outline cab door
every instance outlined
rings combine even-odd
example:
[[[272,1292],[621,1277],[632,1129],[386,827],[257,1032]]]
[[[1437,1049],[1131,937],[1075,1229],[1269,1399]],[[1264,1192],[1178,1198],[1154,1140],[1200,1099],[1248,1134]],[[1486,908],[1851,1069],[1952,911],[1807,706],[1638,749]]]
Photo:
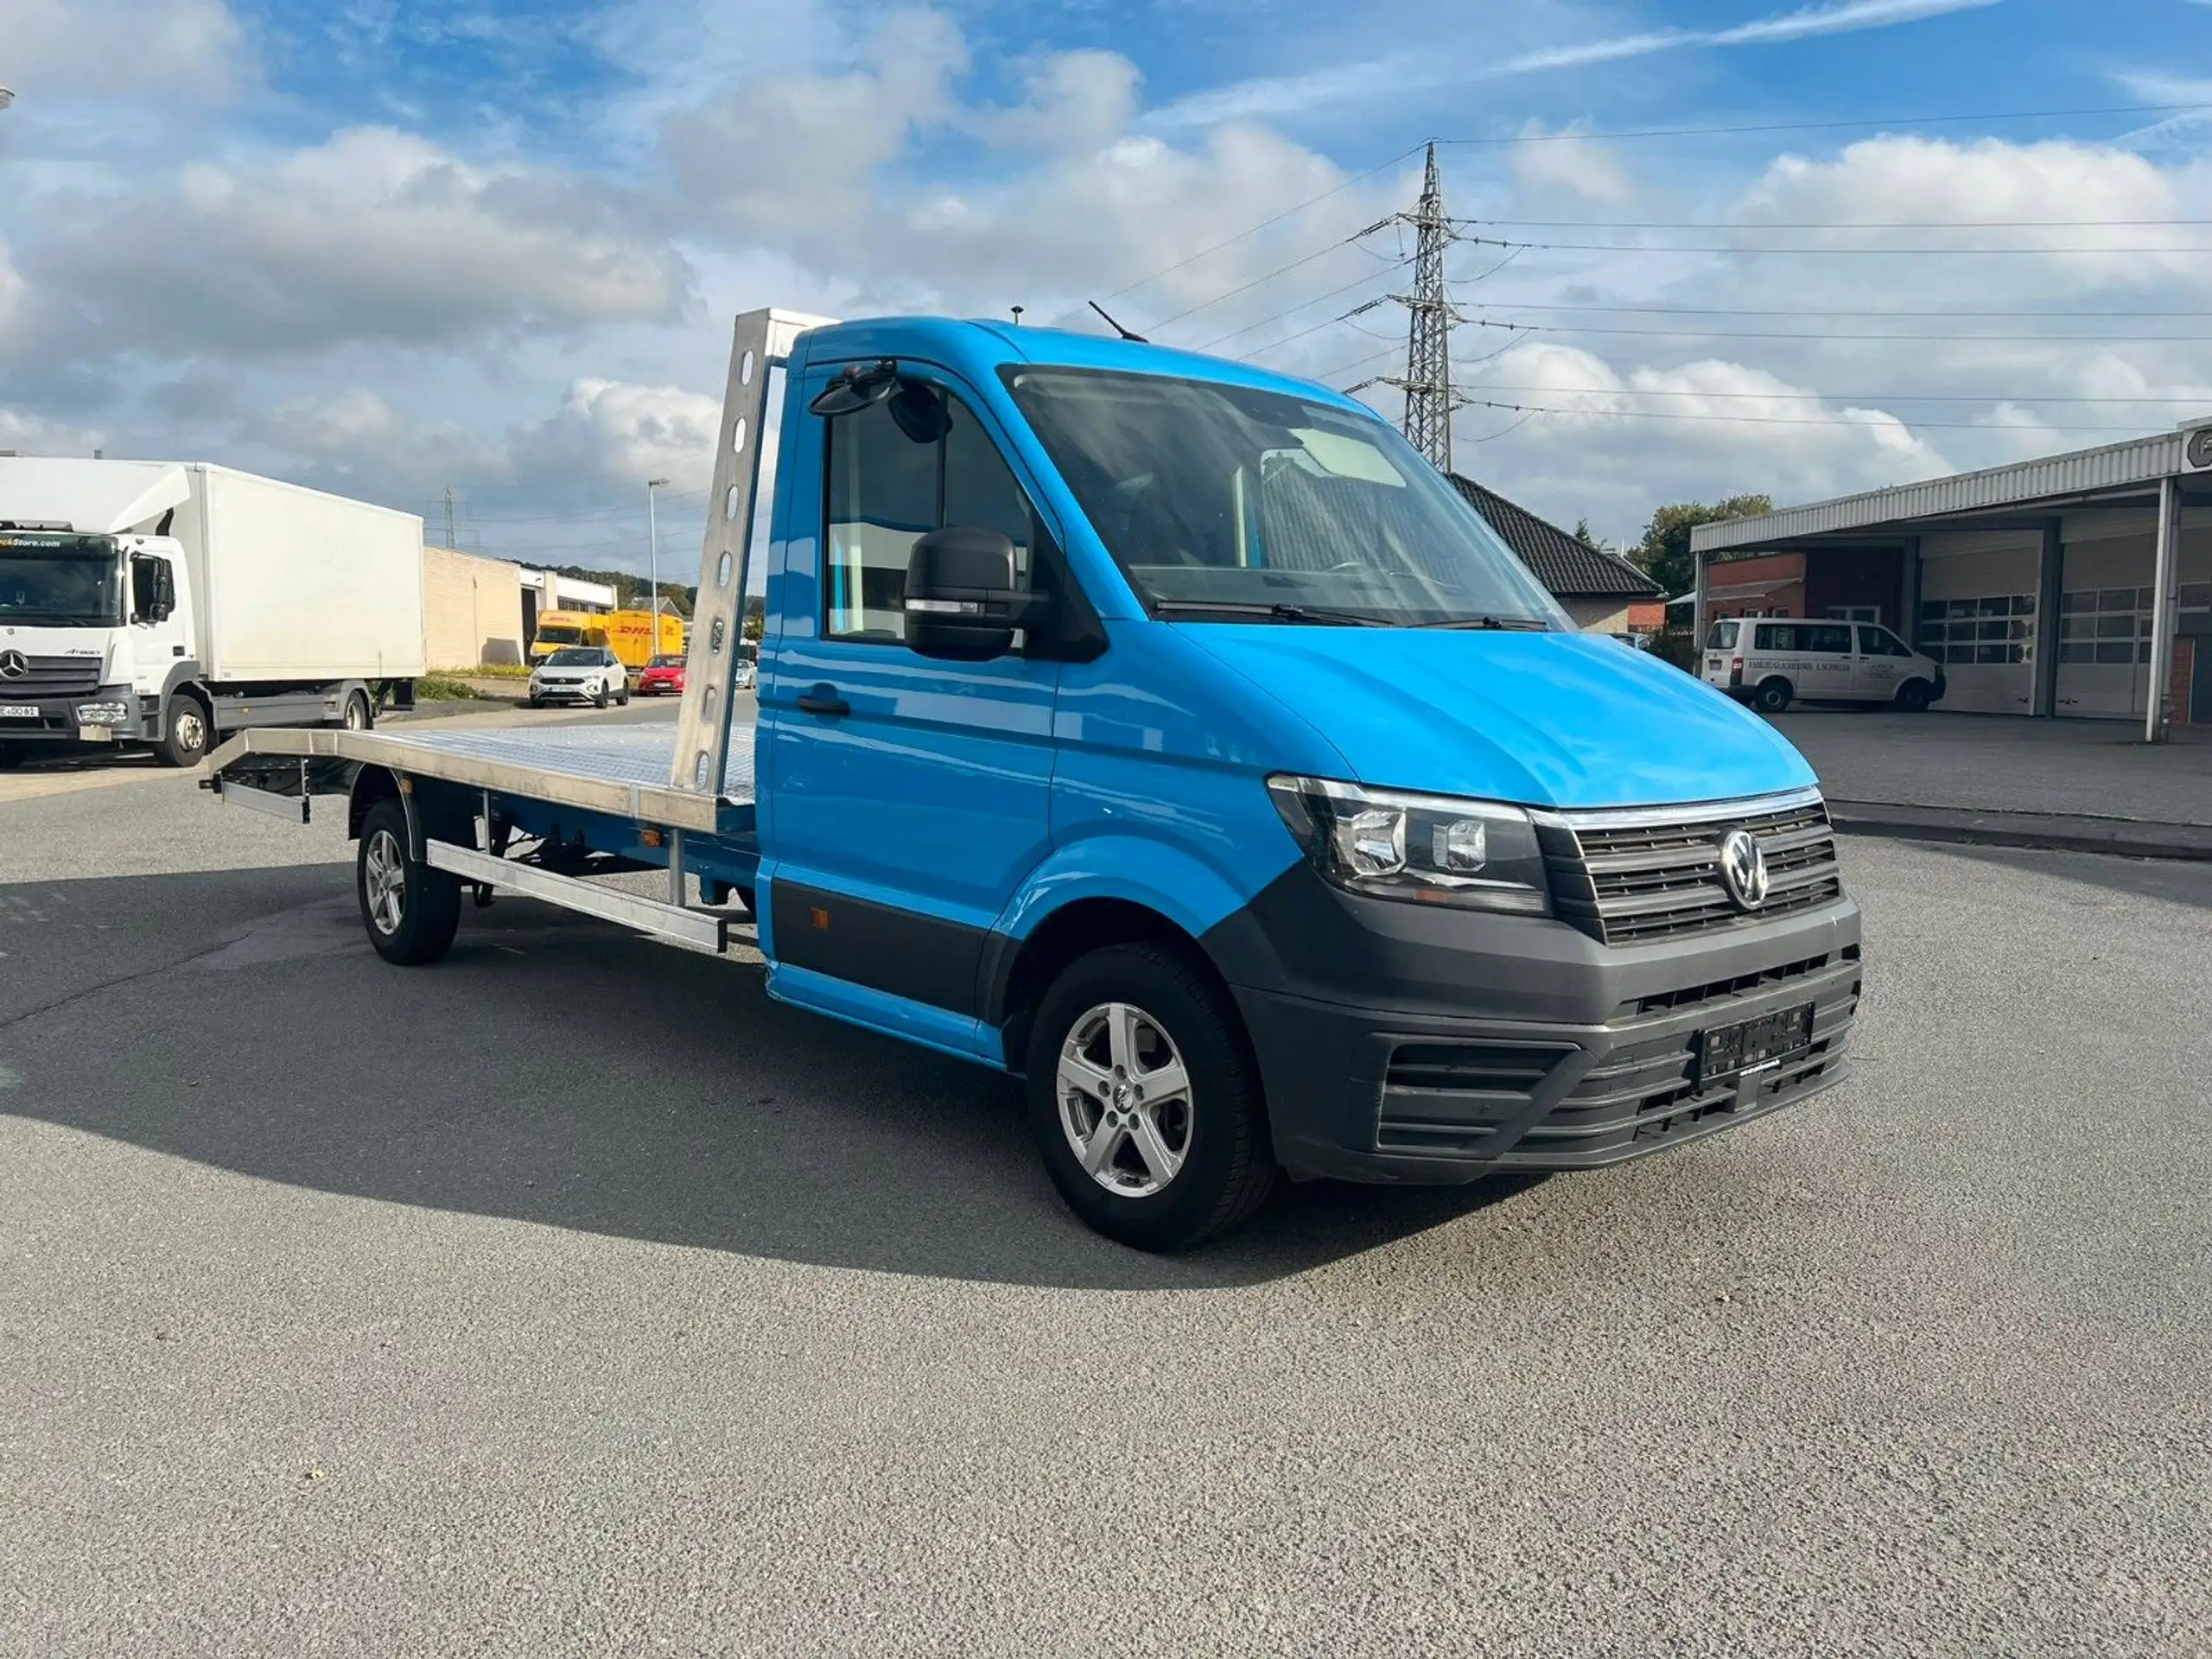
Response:
[[[1859,651],[1854,690],[1863,701],[1891,702],[1911,669],[1911,652],[1885,628],[1862,623],[1854,625]]]
[[[793,423],[790,498],[812,536],[793,525],[769,605],[781,627],[760,684],[763,934],[777,995],[963,1052],[981,1049],[980,970],[989,932],[1021,881],[1048,850],[1053,714],[1060,664],[1023,652],[976,664],[925,658],[906,646],[902,594],[909,554],[921,534],[948,525],[987,525],[1014,540],[1024,575],[1046,531],[980,400],[949,378],[915,365],[898,397],[849,415]],[[830,371],[810,369],[791,406],[803,410]]]

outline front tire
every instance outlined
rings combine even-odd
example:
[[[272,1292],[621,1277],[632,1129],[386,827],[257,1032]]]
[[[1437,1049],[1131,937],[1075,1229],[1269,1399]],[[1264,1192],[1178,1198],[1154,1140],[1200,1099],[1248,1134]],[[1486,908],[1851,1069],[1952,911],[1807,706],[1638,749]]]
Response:
[[[207,755],[213,739],[213,721],[207,707],[189,694],[180,694],[171,699],[162,738],[155,747],[161,763],[169,768],[184,769],[197,766]]]
[[[1240,1227],[1264,1201],[1277,1176],[1260,1080],[1240,1019],[1228,996],[1201,968],[1177,952],[1149,944],[1109,947],[1084,957],[1065,970],[1045,994],[1032,1030],[1027,1057],[1030,1123],[1048,1173],[1065,1201],[1088,1225],[1107,1236],[1147,1252],[1185,1249]]]
[[[1785,711],[1792,701],[1793,689],[1786,679],[1774,678],[1759,684],[1753,698],[1754,706],[1764,714],[1777,715]]]
[[[397,800],[385,800],[374,806],[364,819],[357,855],[357,895],[364,924],[373,948],[388,962],[404,966],[428,964],[444,957],[454,939],[461,917],[462,890],[458,878],[415,860],[410,853],[406,811]]]
[[[604,710],[609,704],[609,696],[604,683],[601,683],[592,700],[594,708]]]
[[[1896,701],[1902,712],[1916,714],[1924,712],[1931,703],[1930,689],[1923,681],[1909,681],[1898,690]]]

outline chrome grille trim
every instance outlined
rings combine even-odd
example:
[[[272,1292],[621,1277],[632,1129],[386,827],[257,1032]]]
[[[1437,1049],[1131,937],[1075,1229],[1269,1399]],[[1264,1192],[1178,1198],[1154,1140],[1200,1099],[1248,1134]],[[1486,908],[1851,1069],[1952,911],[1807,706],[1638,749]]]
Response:
[[[1554,908],[1560,918],[1608,944],[1637,944],[1758,923],[1834,902],[1842,894],[1832,824],[1818,789],[1730,802],[1596,812],[1546,812],[1535,815],[1552,883]],[[1733,901],[1719,878],[1719,851],[1722,836],[1740,827],[1755,836],[1766,859],[1771,881],[1766,900],[1758,910],[1745,911]]]

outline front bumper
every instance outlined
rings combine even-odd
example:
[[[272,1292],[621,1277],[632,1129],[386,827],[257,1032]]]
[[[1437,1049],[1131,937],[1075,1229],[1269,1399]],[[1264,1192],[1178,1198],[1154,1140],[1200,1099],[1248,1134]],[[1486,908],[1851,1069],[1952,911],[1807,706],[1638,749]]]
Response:
[[[128,685],[109,686],[66,695],[10,693],[4,682],[0,682],[0,708],[33,708],[35,715],[0,718],[0,742],[34,745],[75,745],[84,741],[105,743],[159,735],[158,729],[149,729],[137,694]],[[76,713],[81,706],[118,705],[128,713],[121,723],[82,724]]]
[[[1257,963],[1235,948],[1217,952],[1242,1009],[1261,1065],[1277,1157],[1294,1176],[1407,1184],[1460,1184],[1500,1170],[1594,1168],[1685,1143],[1799,1102],[1843,1079],[1861,982],[1859,911],[1848,899],[1777,919],[1640,946],[1607,946],[1558,921],[1441,912],[1307,891],[1299,904],[1305,942],[1290,958]],[[1698,1076],[1700,1033],[1809,1004],[1815,1008],[1811,1044],[1764,1069],[1722,1078]]]
[[[601,689],[575,683],[556,683],[542,684],[533,688],[531,693],[542,702],[594,702],[602,694],[610,696],[618,695],[610,683],[603,692]]]

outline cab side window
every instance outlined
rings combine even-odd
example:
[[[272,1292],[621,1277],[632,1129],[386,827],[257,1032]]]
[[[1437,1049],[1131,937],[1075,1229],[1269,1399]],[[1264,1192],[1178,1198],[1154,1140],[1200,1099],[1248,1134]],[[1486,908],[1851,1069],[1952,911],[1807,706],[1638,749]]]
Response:
[[[966,404],[940,388],[910,380],[892,398],[857,412],[826,421],[828,502],[823,572],[824,639],[901,645],[905,639],[904,584],[912,545],[923,534],[953,524],[1001,531],[1014,543],[1018,575],[1026,581],[1037,533],[1032,505],[988,433]]]
[[[1806,637],[1801,648],[1811,653],[1848,656],[1852,653],[1852,631],[1848,625],[1808,625],[1800,631]]]
[[[1864,655],[1897,658],[1906,658],[1911,654],[1907,647],[1885,628],[1861,625],[1857,630],[1860,651]]]

